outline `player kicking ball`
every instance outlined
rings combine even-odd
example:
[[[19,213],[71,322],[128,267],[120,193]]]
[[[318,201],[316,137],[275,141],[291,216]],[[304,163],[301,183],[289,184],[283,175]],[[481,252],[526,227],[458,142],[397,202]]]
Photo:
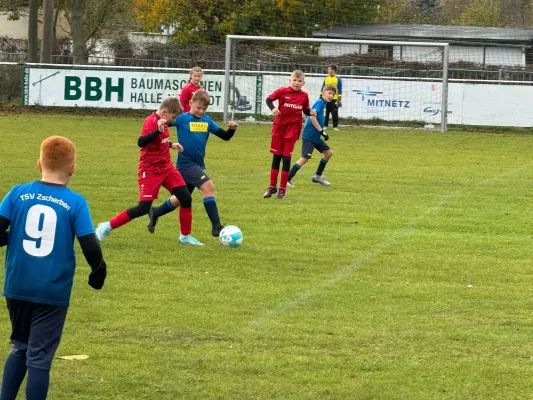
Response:
[[[223,227],[220,220],[217,204],[215,200],[215,186],[211,179],[205,172],[205,165],[204,161],[207,144],[210,134],[228,142],[234,135],[238,125],[233,121],[229,121],[227,131],[221,128],[206,114],[210,101],[209,94],[205,90],[201,89],[195,92],[190,101],[190,111],[179,116],[170,126],[176,126],[179,141],[183,146],[183,150],[178,156],[176,167],[186,183],[190,194],[196,187],[202,192],[203,204],[212,226],[212,235],[218,237]],[[153,234],[158,218],[174,210],[179,204],[178,199],[173,196],[163,204],[150,210],[149,215],[148,230]]]
[[[175,120],[182,110],[178,99],[174,97],[168,97],[161,103],[160,108],[145,119],[140,136],[137,141],[138,145],[141,149],[138,172],[139,198],[139,203],[135,206],[121,212],[109,221],[101,223],[97,226],[96,233],[97,238],[100,242],[114,230],[128,223],[134,219],[149,213],[153,201],[158,198],[159,189],[162,185],[167,190],[178,200],[176,204],[181,205],[179,210],[180,234],[178,241],[181,244],[199,246],[204,245],[191,235],[192,225],[192,199],[185,182],[179,172],[175,169],[171,159],[169,149],[184,151],[181,143],[172,143],[169,139],[169,132],[167,124]]]
[[[306,120],[302,134],[302,148],[301,157],[292,167],[289,174],[289,178],[288,187],[294,187],[292,180],[301,168],[312,156],[312,154],[315,149],[323,154],[316,172],[312,179],[313,182],[326,186],[331,185],[322,175],[327,164],[333,153],[329,146],[325,143],[329,138],[328,134],[323,131],[327,104],[331,102],[336,92],[334,85],[326,85],[320,98],[312,105],[312,110],[316,111],[316,115],[310,115]]]

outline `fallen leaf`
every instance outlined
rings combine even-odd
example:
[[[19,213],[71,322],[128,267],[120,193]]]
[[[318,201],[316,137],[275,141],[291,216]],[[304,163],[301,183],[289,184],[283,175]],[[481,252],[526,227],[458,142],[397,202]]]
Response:
[[[89,358],[89,356],[87,355],[83,355],[83,354],[81,355],[76,355],[62,356],[58,356],[57,358],[65,360],[84,360]]]

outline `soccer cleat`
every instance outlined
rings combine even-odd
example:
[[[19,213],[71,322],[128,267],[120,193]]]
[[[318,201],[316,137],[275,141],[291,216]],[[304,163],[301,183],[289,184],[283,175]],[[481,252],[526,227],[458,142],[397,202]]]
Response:
[[[265,198],[269,198],[273,196],[273,195],[277,193],[277,188],[273,187],[269,187],[263,196]]]
[[[339,131],[339,128],[338,127],[334,127],[333,130],[338,131]]]
[[[285,199],[285,197],[286,189],[280,188],[278,193],[277,198],[281,200]]]
[[[202,246],[205,245],[190,235],[184,235],[180,234],[179,241],[180,244],[196,246]]]
[[[148,214],[149,218],[148,222],[147,227],[150,233],[154,233],[158,218],[154,216],[154,209],[155,208],[151,207]]]
[[[222,225],[218,225],[220,226],[213,226],[212,229],[212,235],[215,237],[219,237],[221,230],[225,227]]]
[[[97,238],[99,242],[103,241],[105,237],[106,237],[111,233],[112,229],[110,223],[111,222],[105,222],[98,224],[98,225],[95,231],[96,235]]]
[[[292,182],[288,181],[287,183],[287,187],[294,188],[295,188],[295,186]]]
[[[330,184],[327,180],[323,179],[325,178],[321,175],[314,174],[312,178],[312,182],[322,184],[320,185],[329,186]]]

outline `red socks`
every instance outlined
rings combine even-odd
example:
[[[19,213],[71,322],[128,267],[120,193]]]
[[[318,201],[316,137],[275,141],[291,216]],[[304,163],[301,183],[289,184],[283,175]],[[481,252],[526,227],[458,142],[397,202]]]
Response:
[[[280,189],[286,189],[289,175],[289,172],[287,171],[282,171],[281,174]]]
[[[192,229],[192,209],[191,207],[187,208],[179,207],[179,215],[180,227],[180,231],[182,235],[188,235],[191,233]]]
[[[126,211],[123,211],[109,221],[112,229],[115,229],[130,222],[132,219],[128,216]]]
[[[277,170],[271,168],[270,175],[270,187],[276,188],[278,179],[279,169]]]

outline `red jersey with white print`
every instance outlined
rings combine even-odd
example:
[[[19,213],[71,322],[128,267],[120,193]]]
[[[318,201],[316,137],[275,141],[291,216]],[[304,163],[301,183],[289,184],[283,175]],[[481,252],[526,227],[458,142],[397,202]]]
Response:
[[[296,129],[301,130],[302,124],[302,112],[310,108],[308,93],[302,90],[294,91],[290,86],[279,88],[267,97],[273,101],[278,101],[278,107],[280,114],[275,117],[273,125],[273,134],[276,126],[291,125]]]
[[[196,86],[192,83],[190,82],[184,86],[181,91],[179,97],[180,102],[183,112],[189,112],[191,108],[190,104],[190,100],[192,99],[194,93],[198,90],[202,89],[204,88],[200,85]]]
[[[140,150],[139,171],[141,172],[160,173],[168,170],[174,168],[170,155],[169,146],[169,131],[167,126],[165,125],[164,130],[151,142]],[[148,116],[145,120],[142,127],[141,136],[147,135],[158,129],[157,123],[160,118],[155,112]]]

